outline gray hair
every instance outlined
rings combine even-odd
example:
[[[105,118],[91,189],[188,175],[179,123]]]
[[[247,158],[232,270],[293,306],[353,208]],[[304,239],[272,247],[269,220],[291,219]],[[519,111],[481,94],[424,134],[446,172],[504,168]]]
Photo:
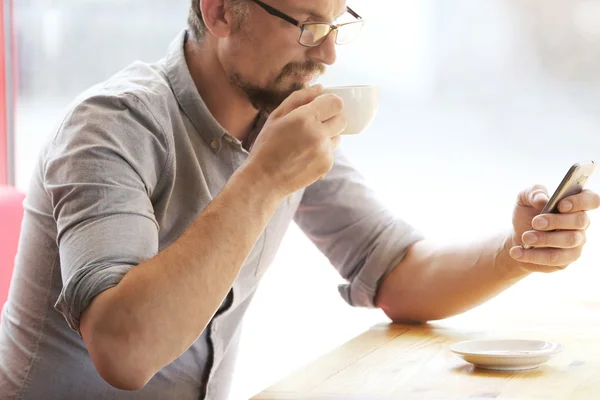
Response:
[[[206,25],[205,25],[200,7],[200,0],[191,0],[191,2],[188,14],[188,27],[193,38],[198,41],[202,41],[206,33]],[[237,23],[242,25],[249,13],[249,9],[245,0],[225,0],[237,18]]]

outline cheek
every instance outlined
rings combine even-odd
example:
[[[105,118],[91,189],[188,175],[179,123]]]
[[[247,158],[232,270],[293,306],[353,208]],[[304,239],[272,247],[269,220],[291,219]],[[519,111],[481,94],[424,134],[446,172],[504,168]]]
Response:
[[[224,70],[229,74],[234,72],[240,75],[245,79],[254,74],[254,70],[256,65],[254,61],[257,56],[253,50],[255,48],[260,48],[255,42],[254,37],[243,35],[238,35],[229,38],[220,43],[219,50],[219,57]]]
[[[272,85],[280,75],[284,67],[294,60],[294,56],[271,50],[270,52],[263,47],[256,50],[245,51],[238,53],[234,66],[239,72],[244,74],[247,79],[255,83],[264,86]]]
[[[306,49],[290,38],[290,34],[284,35],[265,34],[261,28],[254,31],[249,31],[243,29],[228,39],[221,49],[221,57],[226,72],[234,72],[238,74],[245,80],[254,84],[265,86],[272,85],[279,76],[286,65],[292,62],[305,62],[307,58]]]

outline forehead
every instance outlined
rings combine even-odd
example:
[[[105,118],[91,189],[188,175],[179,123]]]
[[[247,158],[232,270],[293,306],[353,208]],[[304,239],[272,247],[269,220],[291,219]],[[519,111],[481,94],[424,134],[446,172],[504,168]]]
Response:
[[[324,21],[332,21],[343,14],[346,9],[346,0],[279,0],[275,2],[279,3],[287,9],[291,11],[302,13]]]

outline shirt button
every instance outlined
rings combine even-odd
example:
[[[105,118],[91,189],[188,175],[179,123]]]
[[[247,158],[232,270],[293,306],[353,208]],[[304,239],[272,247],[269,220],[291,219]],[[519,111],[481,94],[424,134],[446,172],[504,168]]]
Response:
[[[210,143],[210,145],[213,149],[217,149],[218,145],[216,140],[213,139]]]

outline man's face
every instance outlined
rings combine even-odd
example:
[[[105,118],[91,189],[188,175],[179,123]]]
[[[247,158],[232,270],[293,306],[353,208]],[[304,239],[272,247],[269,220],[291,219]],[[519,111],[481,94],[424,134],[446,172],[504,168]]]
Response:
[[[241,26],[230,36],[219,44],[218,50],[220,59],[232,83],[246,94],[256,108],[270,112],[294,91],[301,89],[325,72],[325,65],[332,65],[336,59],[334,35],[330,35],[325,42],[316,47],[305,47],[297,42],[301,32],[299,28],[269,13],[251,1],[247,0],[251,11]],[[346,8],[345,0],[264,0],[263,2],[301,22],[331,22],[343,13]]]

